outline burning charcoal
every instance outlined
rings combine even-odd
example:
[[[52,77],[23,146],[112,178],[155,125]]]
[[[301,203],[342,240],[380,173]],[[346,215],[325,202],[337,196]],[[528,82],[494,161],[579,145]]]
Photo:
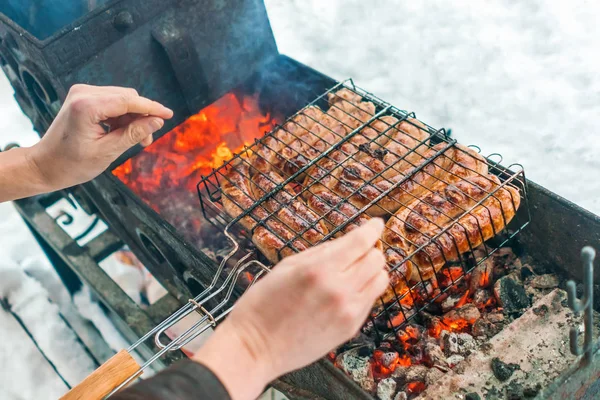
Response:
[[[482,289],[478,289],[473,296],[473,302],[478,309],[482,310],[494,304],[495,300],[488,290]]]
[[[445,356],[439,344],[434,340],[430,340],[425,343],[424,349],[424,354],[426,358],[427,358],[431,365],[435,366],[439,366],[446,367],[448,366]]]
[[[474,304],[470,303],[451,311],[445,314],[442,319],[442,324],[448,327],[453,331],[462,330],[474,324],[481,316],[480,312]]]
[[[407,400],[408,398],[406,392],[402,391],[400,392],[398,392],[394,398],[394,400]]]
[[[376,384],[373,375],[369,356],[362,356],[360,352],[360,348],[354,348],[339,355],[336,359],[335,364],[347,374],[361,387],[368,392],[374,392],[376,388]]]
[[[442,312],[445,313],[456,307],[458,303],[463,299],[464,295],[465,294],[455,294],[453,295],[449,295],[442,301],[440,305],[441,305]]]
[[[528,283],[533,287],[539,289],[552,289],[558,287],[559,282],[558,277],[554,274],[547,274],[543,275],[534,276]]]
[[[521,368],[516,364],[510,363],[512,364],[507,364],[501,361],[499,358],[496,357],[492,359],[491,367],[493,372],[497,379],[503,382],[509,379],[512,375],[514,371]]]
[[[447,362],[450,368],[452,368],[464,360],[464,358],[463,356],[458,354],[455,354],[447,358]]]
[[[425,382],[425,379],[429,368],[423,365],[413,365],[408,368],[405,379],[408,382],[415,382],[413,381]]]
[[[413,381],[415,382],[410,382],[406,384],[406,391],[411,394],[417,394],[417,395],[421,393],[426,389],[426,384],[422,381]]]
[[[440,288],[446,288],[458,283],[459,282],[464,282],[465,272],[462,266],[451,266],[441,270],[436,276],[438,284]]]
[[[396,392],[397,384],[395,380],[391,378],[381,380],[378,384],[377,389],[377,395],[380,400],[393,400]]]
[[[529,299],[522,284],[518,283],[510,276],[506,276],[495,282],[494,289],[494,294],[499,305],[503,307],[505,314],[511,314],[520,311],[530,306]]]
[[[444,372],[437,368],[430,368],[427,374],[425,382],[428,386],[437,384],[439,381],[445,374]]]
[[[392,373],[401,361],[398,353],[390,349],[386,350],[377,349],[373,353],[372,362],[373,362],[372,366],[373,372],[375,379],[379,379],[388,378]]]
[[[475,293],[479,289],[483,289],[488,287],[492,284],[493,280],[493,259],[489,258],[482,262],[471,272],[471,276],[469,285],[469,289],[471,293]]]
[[[428,321],[428,333],[431,337],[438,338],[439,338],[441,334],[444,330],[444,326],[439,318],[435,317],[431,317]]]

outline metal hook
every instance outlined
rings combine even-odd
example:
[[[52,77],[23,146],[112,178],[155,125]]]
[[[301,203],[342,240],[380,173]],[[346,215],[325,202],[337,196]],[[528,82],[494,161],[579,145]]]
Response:
[[[581,300],[577,299],[575,282],[571,280],[567,282],[568,306],[577,315],[584,311],[584,343],[582,347],[578,346],[579,331],[577,327],[570,328],[570,349],[572,353],[577,356],[584,354],[584,362],[587,366],[591,361],[594,347],[593,338],[593,263],[596,253],[592,247],[586,246],[581,251],[583,266],[583,282],[584,294]]]

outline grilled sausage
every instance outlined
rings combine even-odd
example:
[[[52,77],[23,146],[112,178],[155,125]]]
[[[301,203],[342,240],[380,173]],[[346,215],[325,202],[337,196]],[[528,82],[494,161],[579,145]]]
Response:
[[[493,175],[485,176],[473,176],[448,185],[440,184],[427,195],[402,208],[387,222],[383,237],[384,242],[411,252],[417,251],[413,259],[417,266],[412,276],[413,280],[430,279],[446,262],[458,260],[461,253],[474,249],[503,230],[515,215],[520,203],[520,192],[508,183],[501,188],[499,179]]]

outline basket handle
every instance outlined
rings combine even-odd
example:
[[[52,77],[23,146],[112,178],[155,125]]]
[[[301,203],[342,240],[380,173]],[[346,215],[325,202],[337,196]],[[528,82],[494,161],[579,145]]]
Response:
[[[78,400],[82,399],[97,400],[102,399],[130,377],[141,372],[140,366],[126,350],[121,350],[108,360],[81,382],[59,399],[64,400]]]

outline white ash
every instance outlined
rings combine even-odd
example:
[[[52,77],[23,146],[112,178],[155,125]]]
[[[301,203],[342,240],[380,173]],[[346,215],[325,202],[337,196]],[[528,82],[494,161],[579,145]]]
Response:
[[[405,378],[405,382],[412,382],[416,381],[425,382],[426,377],[429,370],[429,368],[424,365],[413,365],[408,368]]]
[[[354,348],[343,353],[336,358],[336,364],[357,383],[365,390],[369,392],[374,392],[376,388],[376,384],[372,372],[371,366],[369,361],[369,357],[363,357],[359,355],[360,348]]]
[[[425,382],[428,385],[432,385],[437,384],[437,383],[445,374],[445,372],[440,370],[440,369],[434,367],[429,369],[426,375]]]
[[[380,400],[393,400],[396,393],[397,383],[393,378],[387,378],[380,381],[377,386],[377,395]]]
[[[441,336],[442,344],[444,353],[448,356],[455,354],[459,354],[463,356],[467,355],[471,352],[477,348],[477,344],[471,335],[467,333],[456,333],[452,332],[442,331]]]
[[[400,392],[398,392],[394,398],[394,400],[407,400],[408,398],[406,392],[402,391]]]
[[[545,274],[541,275],[535,276],[528,281],[528,284],[534,288],[541,289],[553,289],[559,286],[559,281],[558,277],[554,274]]]
[[[448,312],[454,308],[459,302],[462,298],[464,294],[465,293],[462,293],[458,294],[453,294],[446,297],[441,303],[442,312],[444,313]]]
[[[459,354],[453,354],[447,358],[447,362],[450,367],[452,368],[454,367],[465,359],[466,358]]]
[[[484,306],[492,299],[492,295],[488,290],[484,289],[478,289],[474,292],[473,297],[473,302],[477,307]]]
[[[428,340],[425,344],[424,349],[424,353],[426,357],[430,360],[432,365],[437,366],[447,367],[447,362],[446,357],[439,344],[436,340]]]
[[[398,365],[393,372],[392,371],[391,377],[399,380],[406,380],[406,378],[408,371],[409,367]]]

